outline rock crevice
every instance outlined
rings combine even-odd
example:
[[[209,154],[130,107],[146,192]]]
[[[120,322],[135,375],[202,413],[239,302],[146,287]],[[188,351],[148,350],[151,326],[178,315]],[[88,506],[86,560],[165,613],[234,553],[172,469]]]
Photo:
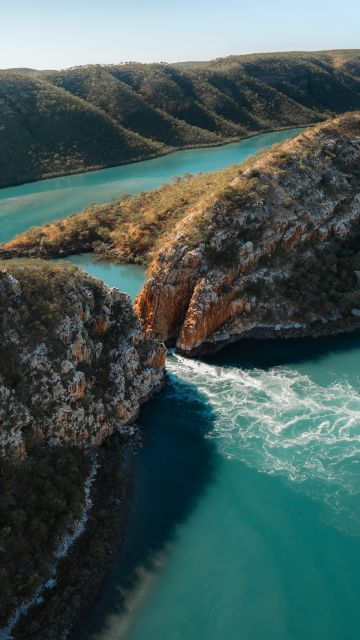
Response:
[[[354,275],[359,263],[357,248],[360,212],[360,115],[354,112],[326,122],[270,150],[243,168],[234,168],[235,174],[227,186],[207,200],[205,207],[195,207],[177,226],[171,240],[157,255],[151,267],[152,275],[136,301],[135,308],[148,334],[174,345],[183,353],[189,355],[218,348],[221,344],[239,338],[264,325],[290,327],[294,330],[294,323],[304,325],[303,333],[311,334],[327,325],[329,332],[345,329],[351,323],[350,298],[357,304],[358,280]],[[300,287],[297,296],[293,286]],[[324,272],[325,263],[331,274]]]

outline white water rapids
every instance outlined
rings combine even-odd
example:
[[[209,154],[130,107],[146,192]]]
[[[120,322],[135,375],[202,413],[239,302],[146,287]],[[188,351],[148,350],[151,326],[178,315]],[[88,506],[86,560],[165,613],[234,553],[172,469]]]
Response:
[[[334,524],[356,535],[360,535],[360,478],[360,391],[347,381],[321,386],[309,377],[287,367],[280,366],[269,369],[242,369],[231,366],[217,366],[184,358],[178,355],[171,355],[168,361],[168,370],[175,384],[174,389],[176,394],[176,379],[195,385],[198,391],[205,399],[214,416],[213,427],[208,436],[216,439],[225,456],[237,458],[263,473],[280,475],[313,498],[324,501],[330,508]]]

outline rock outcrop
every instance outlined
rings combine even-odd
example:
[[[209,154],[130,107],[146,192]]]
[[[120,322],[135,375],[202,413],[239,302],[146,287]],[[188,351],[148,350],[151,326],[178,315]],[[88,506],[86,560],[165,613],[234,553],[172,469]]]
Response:
[[[82,250],[94,250],[113,261],[150,263],[149,279],[135,304],[135,309],[148,336],[175,346],[188,356],[216,349],[228,342],[250,335],[314,335],[354,329],[360,322],[356,311],[360,309],[357,246],[359,212],[360,114],[353,112],[319,125],[239,165],[215,173],[186,177],[153,191],[87,210],[66,220],[28,231],[0,247],[0,257],[37,256],[50,257]]]
[[[0,452],[4,454],[25,454],[27,437],[34,433],[43,441],[52,445],[70,443],[82,448],[96,447],[118,427],[134,420],[141,404],[163,384],[165,349],[160,342],[144,336],[141,326],[134,315],[129,297],[116,289],[112,289],[72,267],[61,267],[41,261],[26,261],[3,262],[0,272]]]
[[[351,113],[313,128],[267,152],[240,167],[235,167],[226,186],[202,199],[186,213],[151,265],[151,276],[136,301],[135,308],[148,335],[165,341],[187,355],[214,350],[227,343],[249,335],[311,335],[350,330],[360,325],[356,309],[360,308],[359,278],[356,273],[360,266],[359,239],[360,195],[360,113]]]

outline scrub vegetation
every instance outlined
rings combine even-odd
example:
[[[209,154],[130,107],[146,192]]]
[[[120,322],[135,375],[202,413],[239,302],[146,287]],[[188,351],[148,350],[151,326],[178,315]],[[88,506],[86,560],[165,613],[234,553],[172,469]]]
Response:
[[[309,53],[305,52],[233,56],[204,63],[182,64],[150,64],[130,63],[106,66],[97,65],[74,68],[57,72],[38,72],[22,70],[0,71],[0,187],[52,176],[61,175],[150,158],[178,148],[219,144],[265,131],[310,124],[347,110],[360,108],[360,53],[356,50]]]
[[[194,175],[186,174],[157,189],[132,196],[125,195],[119,199],[103,205],[93,205],[80,213],[21,234],[11,241],[0,246],[0,257],[7,258],[19,256],[51,258],[59,257],[93,250],[101,258],[120,263],[137,263],[148,265],[164,246],[182,241],[185,237],[188,246],[204,245],[207,257],[212,265],[225,265],[232,262],[237,251],[236,242],[258,241],[264,230],[264,224],[259,222],[248,225],[235,223],[235,217],[239,212],[256,209],[263,200],[269,200],[269,207],[275,211],[276,205],[272,195],[273,184],[280,180],[288,192],[284,195],[282,204],[290,219],[296,200],[295,194],[287,187],[287,183],[297,165],[303,166],[306,174],[306,166],[313,152],[308,139],[309,135],[318,137],[317,153],[325,163],[319,187],[329,195],[334,187],[332,183],[332,168],[349,173],[349,166],[341,165],[341,155],[330,154],[327,147],[329,137],[351,139],[359,134],[359,119],[357,114],[350,114],[316,126],[293,140],[296,147],[295,159],[292,158],[292,141],[281,143],[237,165],[212,173]],[[212,238],[217,228],[221,229],[225,219],[234,220],[232,232],[233,240],[219,250],[212,244]],[[354,190],[358,184],[358,167],[352,164],[351,169]],[[221,211],[217,216],[213,212],[220,207]],[[340,205],[346,208],[346,201]]]
[[[51,447],[44,445],[33,434],[27,437],[27,457],[8,456],[0,459],[0,553],[1,557],[0,580],[0,627],[4,626],[8,617],[21,603],[26,602],[34,597],[39,586],[49,577],[54,560],[54,553],[59,543],[59,537],[64,536],[71,526],[82,514],[84,507],[84,483],[90,468],[89,456],[78,448],[67,445],[59,447]]]

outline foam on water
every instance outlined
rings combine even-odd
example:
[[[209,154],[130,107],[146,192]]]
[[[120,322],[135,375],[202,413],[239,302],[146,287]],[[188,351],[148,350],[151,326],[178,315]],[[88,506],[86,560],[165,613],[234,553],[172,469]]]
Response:
[[[269,370],[257,369],[241,369],[229,366],[217,366],[191,360],[172,354],[168,361],[168,369],[172,383],[173,392],[177,393],[177,379],[193,384],[205,398],[215,417],[213,428],[208,436],[218,440],[220,449],[225,456],[239,459],[262,473],[282,475],[289,483],[316,499],[324,501],[330,508],[330,517],[335,525],[355,535],[360,535],[360,455],[360,392],[347,381],[327,386],[319,386],[310,377],[288,367],[275,367]]]

